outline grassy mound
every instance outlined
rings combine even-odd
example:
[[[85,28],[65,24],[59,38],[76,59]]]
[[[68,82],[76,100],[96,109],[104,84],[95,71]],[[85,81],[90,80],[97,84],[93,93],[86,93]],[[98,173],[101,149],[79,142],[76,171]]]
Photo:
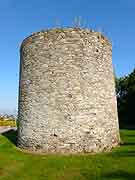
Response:
[[[9,132],[2,135],[0,135],[0,180],[135,180],[135,130],[121,130],[121,136],[124,143],[119,147],[114,149],[113,152],[94,155],[87,154],[85,155],[43,155],[31,154],[23,152],[17,149],[15,145],[16,141],[16,132],[14,131]]]

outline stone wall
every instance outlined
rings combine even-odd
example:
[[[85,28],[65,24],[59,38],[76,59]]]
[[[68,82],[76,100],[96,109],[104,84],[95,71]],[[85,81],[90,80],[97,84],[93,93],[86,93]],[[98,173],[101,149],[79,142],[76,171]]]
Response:
[[[18,146],[24,148],[31,150],[46,152],[76,153],[79,152],[97,152],[109,150],[119,144],[119,130],[117,112],[115,90],[114,77],[112,67],[112,49],[111,44],[102,34],[85,29],[64,28],[66,29],[55,29],[34,33],[23,41],[21,48],[20,88],[19,97],[19,119],[18,142]]]

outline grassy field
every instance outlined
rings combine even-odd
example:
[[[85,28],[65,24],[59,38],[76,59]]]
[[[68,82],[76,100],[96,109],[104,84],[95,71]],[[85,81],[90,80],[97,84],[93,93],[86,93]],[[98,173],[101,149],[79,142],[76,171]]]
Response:
[[[14,144],[16,140],[16,133],[12,131],[8,134],[0,135],[0,180],[135,180],[135,130],[121,130],[121,136],[124,144],[120,146],[122,147],[115,148],[112,152],[95,155],[88,155],[90,154],[83,155],[39,155],[22,152],[16,148]]]
[[[16,125],[16,124],[15,120],[6,120],[0,119],[0,126],[8,126],[15,127]]]

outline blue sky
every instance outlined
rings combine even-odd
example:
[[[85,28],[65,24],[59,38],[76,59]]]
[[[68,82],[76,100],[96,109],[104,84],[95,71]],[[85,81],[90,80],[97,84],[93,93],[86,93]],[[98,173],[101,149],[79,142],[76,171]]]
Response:
[[[59,24],[63,27],[68,26],[72,26],[75,17],[81,16],[87,27],[97,30],[101,30],[107,36],[111,39],[113,46],[113,62],[117,76],[121,76],[127,74],[132,71],[135,65],[135,1],[133,0],[21,0],[1,0],[0,3],[0,69],[0,113],[10,112],[14,112],[17,107],[18,88],[19,64],[19,48],[21,43],[23,39],[33,32],[48,28],[55,27]]]

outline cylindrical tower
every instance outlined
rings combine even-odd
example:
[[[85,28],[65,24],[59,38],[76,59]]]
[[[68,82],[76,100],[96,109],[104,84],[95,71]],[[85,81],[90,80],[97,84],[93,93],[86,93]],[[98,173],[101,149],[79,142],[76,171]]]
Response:
[[[112,49],[111,44],[102,34],[85,29],[66,28],[64,29],[53,29],[32,34],[32,35],[24,40],[21,47],[21,61],[20,76],[19,99],[18,132],[18,146],[26,149],[47,152],[66,152],[70,153],[85,152],[97,152],[109,150],[119,144],[119,130],[117,112],[114,77],[112,66]]]

